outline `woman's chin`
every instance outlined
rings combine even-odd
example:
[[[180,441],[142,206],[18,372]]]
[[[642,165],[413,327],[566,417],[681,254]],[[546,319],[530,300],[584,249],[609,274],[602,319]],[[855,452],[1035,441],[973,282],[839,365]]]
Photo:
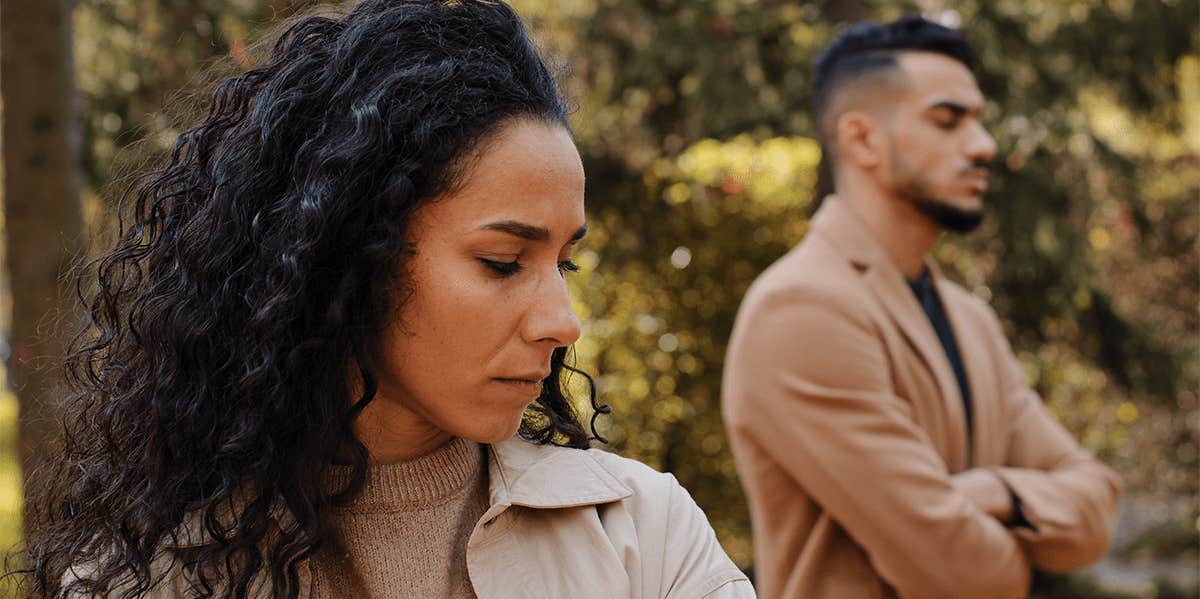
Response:
[[[495,444],[512,438],[519,430],[522,418],[518,417],[514,420],[502,420],[483,426],[474,426],[462,431],[457,435],[468,440],[483,444]]]

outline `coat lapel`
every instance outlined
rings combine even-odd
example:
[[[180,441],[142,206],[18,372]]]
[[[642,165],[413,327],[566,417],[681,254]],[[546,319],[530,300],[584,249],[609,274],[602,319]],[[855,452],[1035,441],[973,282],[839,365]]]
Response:
[[[973,318],[966,301],[955,296],[938,267],[931,260],[926,262],[931,271],[934,283],[952,329],[966,373],[968,386],[972,397],[973,425],[973,437],[969,445],[972,455],[968,456],[968,466],[988,464],[1003,459],[1003,455],[996,456],[990,444],[998,435],[991,434],[992,427],[1004,421],[998,410],[1000,402],[988,401],[988,390],[995,389],[995,372],[989,361],[990,355],[985,345],[992,333],[986,330],[979,330],[977,318]]]
[[[468,570],[474,590],[480,599],[505,599],[516,596],[534,599],[569,598],[596,599],[618,596],[633,597],[622,555],[612,550],[598,512],[572,509],[620,501],[633,495],[633,490],[601,465],[590,451],[532,444],[517,437],[489,446],[489,489],[491,506],[474,529],[467,551]]]
[[[946,416],[945,429],[948,441],[948,466],[952,472],[964,468],[968,459],[965,419],[965,414],[957,382],[944,349],[926,315],[904,277],[883,248],[871,235],[866,226],[849,207],[831,195],[824,203],[813,220],[813,231],[819,233],[853,264],[862,275],[865,283],[936,381]],[[921,398],[908,398],[915,401]]]

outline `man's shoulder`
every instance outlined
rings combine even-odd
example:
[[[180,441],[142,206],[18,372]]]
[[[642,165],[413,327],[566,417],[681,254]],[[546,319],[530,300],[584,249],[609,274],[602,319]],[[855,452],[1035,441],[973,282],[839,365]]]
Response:
[[[991,305],[982,297],[968,290],[963,286],[943,276],[939,281],[938,287],[943,303],[952,308],[960,308],[974,320],[991,324],[998,324],[999,320],[997,315]]]
[[[766,305],[782,302],[786,304],[807,302],[828,303],[836,305],[856,305],[869,299],[858,272],[854,266],[820,235],[810,233],[803,241],[777,260],[757,277],[745,295],[742,306],[743,313],[761,309]]]

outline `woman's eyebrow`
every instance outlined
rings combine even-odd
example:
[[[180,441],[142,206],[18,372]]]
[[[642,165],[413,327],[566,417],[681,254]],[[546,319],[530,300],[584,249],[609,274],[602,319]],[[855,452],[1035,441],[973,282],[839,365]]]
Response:
[[[526,240],[543,242],[550,239],[550,231],[546,228],[509,220],[485,224],[480,227],[482,229],[503,232]],[[572,235],[571,240],[576,241],[582,238],[587,233],[587,226],[583,225]]]

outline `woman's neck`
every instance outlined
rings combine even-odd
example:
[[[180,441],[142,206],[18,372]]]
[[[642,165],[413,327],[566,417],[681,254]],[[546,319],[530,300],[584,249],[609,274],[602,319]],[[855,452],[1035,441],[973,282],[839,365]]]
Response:
[[[370,464],[389,464],[411,460],[431,453],[452,439],[452,435],[440,429],[423,417],[393,402],[377,397],[364,408],[355,421],[354,432],[368,450]]]

